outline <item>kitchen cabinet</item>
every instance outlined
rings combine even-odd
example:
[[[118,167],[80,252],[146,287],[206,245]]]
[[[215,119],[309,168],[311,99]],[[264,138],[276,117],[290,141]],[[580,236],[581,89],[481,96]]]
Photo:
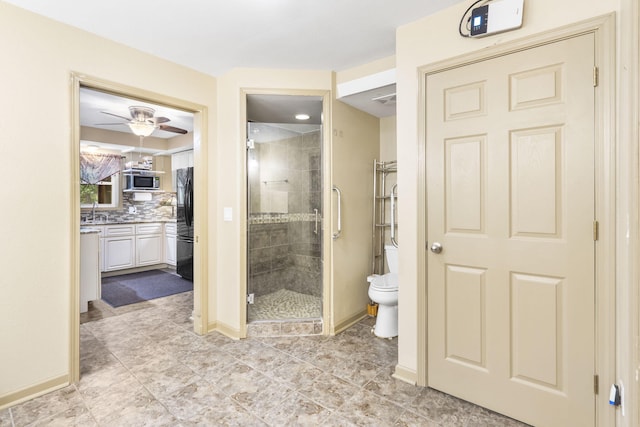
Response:
[[[165,263],[175,265],[175,246],[176,224],[172,223],[166,224],[173,233],[173,244],[169,249],[169,261],[167,261],[167,254],[165,232],[165,223],[156,223],[122,224],[104,226],[101,230],[100,246],[102,254],[101,267],[100,271],[106,272]]]
[[[86,230],[80,234],[80,313],[88,312],[88,302],[100,299],[101,295],[100,258],[100,239],[98,230]]]
[[[104,237],[104,271],[110,271],[136,267],[135,266],[135,236],[110,237]]]
[[[160,190],[167,192],[176,191],[171,189],[176,186],[172,182],[174,174],[172,172],[172,160],[171,156],[154,156],[154,171],[162,174],[160,178],[160,184],[161,182]]]
[[[162,224],[158,223],[153,223],[151,224],[142,224],[136,225],[136,266],[144,266],[148,265],[159,264],[163,262],[163,234]]]
[[[175,172],[177,169],[181,169],[194,166],[193,150],[188,150],[173,154],[171,157],[171,174],[172,178],[171,187],[173,192],[176,192]]]
[[[165,244],[164,263],[175,266],[177,261],[177,253],[176,249],[177,241],[177,225],[174,223],[165,223]]]
[[[103,271],[109,271],[135,267],[135,226],[131,224],[123,224],[121,225],[113,225],[105,226],[103,236],[104,258]]]

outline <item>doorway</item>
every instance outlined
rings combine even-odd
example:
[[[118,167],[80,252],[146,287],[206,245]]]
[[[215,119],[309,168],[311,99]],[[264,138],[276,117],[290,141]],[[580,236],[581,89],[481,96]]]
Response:
[[[313,321],[315,333],[321,333],[323,286],[323,151],[322,117],[323,97],[317,96],[247,94],[247,113],[247,244],[247,322],[249,326],[261,323]]]
[[[80,92],[82,88],[89,88],[119,97],[133,99],[142,104],[152,104],[160,109],[165,106],[173,111],[181,111],[193,117],[193,158],[197,167],[194,180],[200,184],[194,192],[194,222],[195,244],[193,254],[193,309],[190,323],[196,333],[203,334],[208,331],[208,318],[207,266],[203,261],[207,243],[206,237],[198,244],[200,234],[206,236],[206,205],[207,183],[205,179],[207,160],[205,155],[207,142],[206,125],[206,107],[197,104],[94,78],[73,73],[71,91],[72,107],[72,142],[71,165],[74,172],[71,193],[72,211],[78,213],[71,220],[73,234],[72,241],[72,260],[73,264],[71,281],[70,340],[70,382],[79,380],[79,309],[80,277],[78,276],[80,255],[80,244],[79,233],[81,222],[80,183],[80,142],[82,133]],[[145,238],[138,239],[146,252],[137,261],[141,265],[147,262],[156,263],[155,258],[149,259],[145,257],[150,253],[157,255],[155,251],[150,251],[147,243],[158,240]],[[152,123],[157,130],[173,132],[177,126],[167,130],[164,125],[169,121],[161,118]],[[136,146],[141,151],[136,158],[143,159],[141,148],[145,145],[141,138]],[[173,203],[167,202],[165,208],[168,212],[175,212]],[[169,257],[175,257],[175,252],[170,250]],[[170,187],[162,190],[171,193]]]

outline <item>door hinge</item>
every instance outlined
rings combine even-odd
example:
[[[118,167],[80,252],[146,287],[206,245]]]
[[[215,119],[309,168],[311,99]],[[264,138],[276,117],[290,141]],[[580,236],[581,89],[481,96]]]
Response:
[[[249,149],[254,149],[255,147],[255,143],[253,139],[247,139],[247,143],[246,148]]]
[[[249,293],[247,296],[247,303],[250,304],[254,304],[254,293]]]
[[[598,375],[594,375],[594,394],[598,395],[599,393],[599,377]]]
[[[599,225],[598,221],[593,221],[593,240],[596,241],[599,239]]]
[[[593,86],[596,87],[599,85],[599,71],[598,67],[594,66],[593,71]]]

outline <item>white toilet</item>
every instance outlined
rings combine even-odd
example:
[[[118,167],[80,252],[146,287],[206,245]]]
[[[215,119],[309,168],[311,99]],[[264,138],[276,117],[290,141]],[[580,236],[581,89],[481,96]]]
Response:
[[[379,303],[376,323],[373,330],[376,336],[384,338],[392,338],[398,336],[398,258],[397,247],[388,244],[385,248],[385,255],[390,272],[383,275],[374,274],[367,277],[367,280],[370,284],[368,292],[369,298],[374,302]]]

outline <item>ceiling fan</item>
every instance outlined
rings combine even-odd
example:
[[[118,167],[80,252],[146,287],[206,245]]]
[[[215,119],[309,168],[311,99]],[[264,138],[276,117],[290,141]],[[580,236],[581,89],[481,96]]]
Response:
[[[101,111],[101,112],[127,121],[123,123],[100,123],[96,125],[128,125],[132,132],[139,136],[149,136],[156,129],[176,133],[185,134],[189,132],[187,130],[165,124],[171,120],[166,117],[154,117],[156,111],[152,108],[143,106],[130,106],[129,109],[131,118],[105,111]]]

